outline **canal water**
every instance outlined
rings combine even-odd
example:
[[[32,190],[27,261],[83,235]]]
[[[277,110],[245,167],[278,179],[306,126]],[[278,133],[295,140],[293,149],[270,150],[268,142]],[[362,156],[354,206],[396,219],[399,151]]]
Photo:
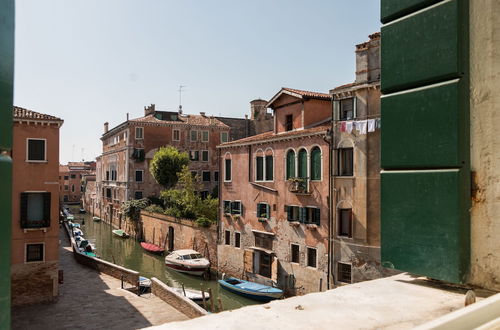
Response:
[[[167,268],[164,263],[164,256],[155,255],[146,252],[134,238],[123,239],[112,234],[112,227],[104,222],[93,222],[91,214],[78,214],[78,209],[70,209],[75,217],[75,222],[84,223],[81,227],[84,237],[95,246],[96,253],[102,259],[139,272],[141,276],[150,278],[156,277],[167,285],[173,287],[181,287],[183,283],[185,288],[190,288],[198,290],[204,289],[206,292],[210,287],[215,298],[214,303],[218,307],[217,297],[221,297],[222,305],[224,310],[236,309],[248,305],[257,304],[258,302],[245,298],[222,289],[215,279],[209,280],[204,280],[200,277],[179,273]]]

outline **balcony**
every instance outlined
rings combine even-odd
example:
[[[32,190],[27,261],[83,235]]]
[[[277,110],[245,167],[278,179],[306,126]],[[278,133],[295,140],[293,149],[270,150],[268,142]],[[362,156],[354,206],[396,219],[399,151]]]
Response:
[[[287,180],[288,184],[288,190],[291,192],[298,194],[310,194],[309,187],[309,178],[293,177],[295,178],[290,178]]]

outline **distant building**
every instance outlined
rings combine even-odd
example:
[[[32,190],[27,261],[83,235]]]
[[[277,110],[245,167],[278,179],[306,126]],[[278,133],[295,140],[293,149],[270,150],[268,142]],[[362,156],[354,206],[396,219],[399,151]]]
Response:
[[[94,213],[98,203],[97,194],[96,176],[95,171],[83,175],[82,182],[82,207],[92,213]]]
[[[221,158],[220,219],[220,240],[218,244],[218,267],[221,272],[263,283],[275,282],[292,294],[302,294],[326,289],[328,273],[329,191],[329,144],[324,140],[331,125],[331,95],[287,88],[283,88],[267,103],[258,102],[259,106],[253,115],[257,117],[266,114],[268,106],[274,113],[274,124],[271,131],[254,136],[222,144],[218,147]]]
[[[237,137],[244,137],[254,134],[255,130],[250,119],[216,117],[207,115],[203,112],[198,115],[182,114],[177,112],[157,111],[154,104],[144,108],[144,116],[136,119],[129,119],[110,130],[106,122],[104,126],[104,133],[101,138],[103,145],[103,153],[97,158],[96,171],[96,200],[93,211],[106,221],[117,227],[121,227],[123,219],[120,207],[125,201],[153,196],[158,196],[162,188],[155,180],[149,171],[150,162],[159,148],[170,145],[188,153],[191,161],[190,169],[194,175],[198,175],[202,184],[201,195],[206,196],[212,193],[216,193],[219,179],[219,166],[216,145],[233,140]]]
[[[20,305],[52,301],[58,296],[59,225],[59,183],[58,179],[59,165],[59,129],[64,122],[60,118],[18,107],[14,107],[13,141],[12,156],[13,161],[12,218],[12,265],[11,269],[12,279],[12,305]]]
[[[59,201],[63,203],[77,204],[81,203],[83,190],[82,181],[83,176],[90,173],[95,173],[96,163],[93,161],[86,162],[82,161],[83,162],[68,162],[68,165],[59,165],[59,182],[60,186]]]

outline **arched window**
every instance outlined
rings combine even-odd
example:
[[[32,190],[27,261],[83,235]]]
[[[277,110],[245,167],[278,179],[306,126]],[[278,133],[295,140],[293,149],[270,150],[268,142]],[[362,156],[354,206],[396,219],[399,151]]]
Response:
[[[321,180],[321,152],[320,148],[316,146],[312,149],[311,154],[310,162],[311,176],[311,180]]]
[[[272,149],[268,148],[265,152],[259,149],[256,153],[255,162],[255,181],[273,181],[274,175],[274,168],[273,153]]]
[[[286,159],[286,179],[288,179],[292,178],[296,176],[296,170],[295,165],[296,159],[295,152],[294,150],[290,150],[287,152]]]
[[[303,178],[307,178],[307,152],[305,149],[301,149],[298,154],[298,177]]]
[[[225,154],[224,165],[224,180],[225,182],[229,182],[232,181],[232,170],[231,155],[229,152]]]

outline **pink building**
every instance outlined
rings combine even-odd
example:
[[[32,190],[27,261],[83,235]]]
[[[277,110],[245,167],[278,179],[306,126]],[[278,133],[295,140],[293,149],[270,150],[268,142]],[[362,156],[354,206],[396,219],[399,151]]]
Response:
[[[331,95],[283,88],[266,105],[274,111],[274,131],[222,144],[218,148],[220,153],[221,183],[220,196],[221,204],[220,239],[218,249],[218,267],[221,272],[263,283],[274,282],[291,294],[300,294],[327,289],[329,258],[328,240],[329,234],[329,144],[324,140],[331,125]]]

